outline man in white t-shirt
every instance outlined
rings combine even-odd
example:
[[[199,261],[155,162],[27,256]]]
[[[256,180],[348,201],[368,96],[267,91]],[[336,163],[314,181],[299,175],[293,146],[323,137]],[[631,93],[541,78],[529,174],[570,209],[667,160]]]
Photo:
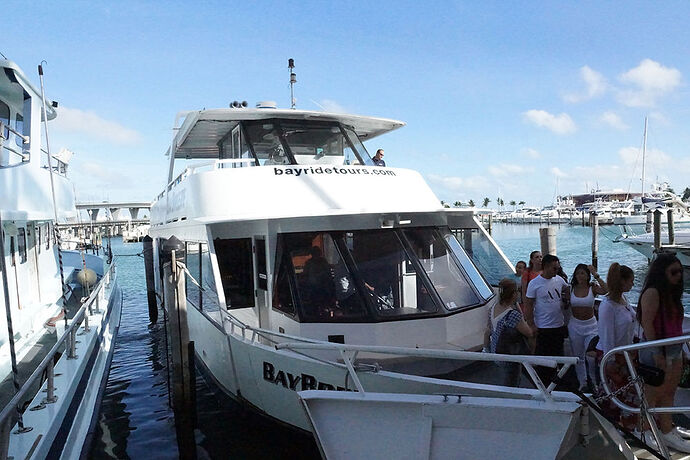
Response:
[[[527,322],[537,333],[535,355],[544,356],[564,356],[564,340],[567,334],[565,325],[561,299],[564,295],[564,287],[568,286],[567,282],[557,274],[560,268],[559,259],[555,256],[548,254],[542,258],[543,273],[529,283],[525,297],[525,318]],[[543,368],[539,374],[545,384],[549,383],[553,376],[553,369]]]

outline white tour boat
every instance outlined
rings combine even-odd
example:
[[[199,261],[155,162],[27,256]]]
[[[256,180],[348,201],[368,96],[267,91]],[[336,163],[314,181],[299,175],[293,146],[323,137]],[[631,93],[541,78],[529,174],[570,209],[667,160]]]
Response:
[[[0,458],[33,459],[55,458],[76,459],[89,444],[97,413],[97,404],[106,381],[121,309],[121,292],[116,283],[114,266],[95,256],[60,249],[57,225],[74,219],[77,215],[72,184],[67,177],[67,164],[58,156],[50,157],[47,132],[43,136],[42,123],[55,118],[58,112],[30,82],[15,63],[0,59],[0,221],[0,344],[0,371],[2,378],[0,425]]]
[[[164,299],[161,247],[174,236],[185,244],[186,318],[198,365],[226,394],[285,424],[311,432],[312,427],[296,392],[314,390],[423,394],[467,394],[488,407],[461,416],[469,428],[476,423],[489,446],[504,414],[521,414],[513,429],[524,433],[547,429],[550,418],[537,418],[535,414],[550,414],[561,421],[538,446],[546,452],[573,453],[577,445],[586,456],[589,437],[580,434],[584,424],[620,452],[628,452],[626,446],[608,434],[611,427],[588,411],[573,394],[554,391],[554,385],[544,386],[533,371],[534,363],[558,367],[563,375],[576,358],[510,357],[481,353],[489,306],[495,301],[499,279],[514,275],[511,265],[469,209],[445,209],[417,171],[375,166],[362,142],[403,126],[403,122],[363,116],[276,108],[270,104],[259,104],[255,109],[236,107],[189,112],[176,131],[170,150],[169,181],[150,208],[157,298]],[[499,385],[494,362],[507,359],[522,362],[534,378],[534,388],[511,388]],[[181,168],[178,160],[193,160]]]

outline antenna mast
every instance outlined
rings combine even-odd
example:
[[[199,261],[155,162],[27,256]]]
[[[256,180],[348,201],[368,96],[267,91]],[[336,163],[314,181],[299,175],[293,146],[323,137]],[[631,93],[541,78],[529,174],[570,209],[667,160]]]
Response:
[[[296,101],[294,95],[294,85],[297,81],[296,79],[296,75],[293,71],[294,67],[294,59],[290,58],[288,60],[288,65],[290,80],[291,105],[291,109],[296,109]]]
[[[645,116],[644,130],[643,141],[643,145],[642,168],[642,177],[641,181],[642,187],[641,193],[644,198],[645,186],[645,163],[646,155],[647,133],[647,128],[648,120]]]

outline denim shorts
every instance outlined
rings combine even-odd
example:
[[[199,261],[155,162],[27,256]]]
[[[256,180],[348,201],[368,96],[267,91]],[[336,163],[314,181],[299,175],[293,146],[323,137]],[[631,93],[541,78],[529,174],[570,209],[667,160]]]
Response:
[[[652,366],[656,366],[655,356],[660,355],[666,357],[666,366],[671,365],[674,361],[682,358],[682,343],[665,346],[653,347],[639,350],[639,361],[640,363]]]

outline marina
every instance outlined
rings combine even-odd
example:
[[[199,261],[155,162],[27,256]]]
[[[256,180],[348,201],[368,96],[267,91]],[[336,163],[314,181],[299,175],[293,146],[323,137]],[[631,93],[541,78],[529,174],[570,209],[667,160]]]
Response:
[[[0,459],[373,459],[678,460],[690,458],[690,177],[686,49],[688,4],[674,1],[666,4],[522,2],[364,3],[201,3],[123,1],[117,5],[70,2],[9,5],[0,60]]]

